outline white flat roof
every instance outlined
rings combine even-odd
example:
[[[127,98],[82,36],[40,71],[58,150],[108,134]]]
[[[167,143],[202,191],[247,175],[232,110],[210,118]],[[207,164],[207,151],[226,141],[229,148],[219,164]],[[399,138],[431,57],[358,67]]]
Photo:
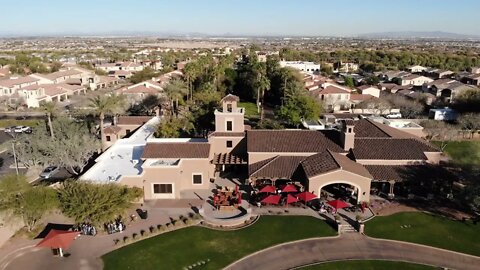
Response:
[[[153,117],[128,138],[121,139],[117,141],[95,160],[96,164],[81,176],[81,180],[97,182],[102,183],[119,181],[122,176],[129,175],[139,175],[142,171],[140,159],[147,141],[155,131],[161,119],[157,117]]]

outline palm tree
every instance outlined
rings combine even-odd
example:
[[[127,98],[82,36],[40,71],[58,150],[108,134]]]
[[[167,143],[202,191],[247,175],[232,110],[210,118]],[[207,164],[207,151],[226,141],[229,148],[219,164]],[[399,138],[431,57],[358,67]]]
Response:
[[[179,99],[183,99],[184,95],[188,95],[189,90],[184,81],[179,79],[173,79],[165,88],[165,92],[169,99],[171,104],[172,112],[173,114],[173,111],[174,107],[177,115],[178,117],[178,113]],[[175,107],[174,106],[174,100],[175,102]]]
[[[111,96],[97,96],[93,98],[90,98],[90,105],[93,107],[95,114],[99,115],[100,125],[100,133],[102,141],[102,153],[106,148],[103,140],[104,124],[104,119],[106,114],[115,114],[120,113],[121,109],[124,104],[124,100],[123,96],[118,96],[115,95]]]
[[[42,110],[46,113],[48,124],[49,129],[51,138],[54,139],[54,132],[52,122],[52,117],[58,110],[58,109],[55,103],[51,102],[45,102],[41,104],[41,106]]]
[[[186,64],[184,69],[184,73],[187,80],[188,91],[187,98],[190,96],[190,100],[193,100],[193,83],[196,79],[199,73],[199,66],[197,62],[191,62],[187,64]]]
[[[266,73],[266,66],[262,63],[256,62],[253,67],[253,72],[256,73],[256,80],[254,84],[254,85],[257,90],[256,98],[257,108],[257,109],[260,114],[260,101],[262,101],[263,103],[265,92],[270,89],[270,80],[267,78]]]

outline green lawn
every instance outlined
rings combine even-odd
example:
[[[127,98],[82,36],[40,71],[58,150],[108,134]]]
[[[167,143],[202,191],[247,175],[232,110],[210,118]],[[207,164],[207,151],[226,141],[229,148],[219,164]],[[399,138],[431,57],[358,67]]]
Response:
[[[336,235],[335,231],[324,222],[311,217],[277,216],[262,216],[255,224],[244,229],[233,231],[217,231],[199,227],[191,227],[159,235],[121,248],[103,256],[105,269],[181,269],[200,261],[210,259],[209,263],[195,269],[221,269],[233,262],[251,253],[277,244],[306,238],[331,236]]]
[[[258,112],[256,104],[252,102],[239,102],[238,105],[238,107],[244,107],[245,109],[245,117],[248,118],[258,118],[260,117]]]
[[[374,260],[355,260],[351,261],[343,261],[327,263],[301,268],[301,270],[386,270],[384,269],[393,270],[424,270],[437,269],[437,268],[429,266],[409,263],[401,262],[386,261]]]
[[[12,126],[27,126],[34,127],[44,122],[40,119],[17,120],[15,119],[0,119],[0,128],[4,128]]]
[[[445,148],[445,152],[451,157],[454,162],[460,165],[480,165],[480,141],[453,141],[449,142]],[[440,142],[432,142],[438,146],[440,146]]]
[[[381,217],[376,217],[365,224],[365,230],[366,234],[372,237],[397,240],[422,244],[474,255],[480,256],[480,224],[474,225],[470,222],[453,221],[442,217],[416,212],[398,213],[393,215]],[[406,228],[400,227],[405,225],[410,226]]]

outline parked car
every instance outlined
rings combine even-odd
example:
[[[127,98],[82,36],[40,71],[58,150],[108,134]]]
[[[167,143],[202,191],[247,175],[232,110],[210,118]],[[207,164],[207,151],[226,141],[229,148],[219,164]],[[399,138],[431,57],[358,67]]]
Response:
[[[5,131],[3,132],[10,133],[14,132],[15,126],[10,126],[12,127],[7,127],[3,130]]]
[[[402,117],[401,113],[391,113],[385,116],[385,117],[389,119],[401,119]]]
[[[32,132],[32,128],[27,126],[16,126],[13,131],[16,133],[30,133]]]
[[[40,175],[40,177],[45,178],[43,179],[48,179],[55,175],[57,173],[58,173],[60,168],[57,166],[50,166],[46,168],[45,168]]]

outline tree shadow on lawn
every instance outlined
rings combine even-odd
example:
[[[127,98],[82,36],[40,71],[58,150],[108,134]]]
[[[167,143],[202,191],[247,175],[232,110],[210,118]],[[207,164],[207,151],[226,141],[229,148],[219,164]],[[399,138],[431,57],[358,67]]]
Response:
[[[414,194],[416,199],[397,200],[406,205],[417,209],[421,211],[425,211],[456,220],[460,220],[464,218],[471,217],[472,213],[465,205],[455,198],[460,197],[458,193],[452,200],[447,197],[454,193],[454,183],[464,179],[463,171],[457,168],[438,165],[425,164],[420,165],[404,166],[399,166],[397,172],[404,182],[405,194]]]

